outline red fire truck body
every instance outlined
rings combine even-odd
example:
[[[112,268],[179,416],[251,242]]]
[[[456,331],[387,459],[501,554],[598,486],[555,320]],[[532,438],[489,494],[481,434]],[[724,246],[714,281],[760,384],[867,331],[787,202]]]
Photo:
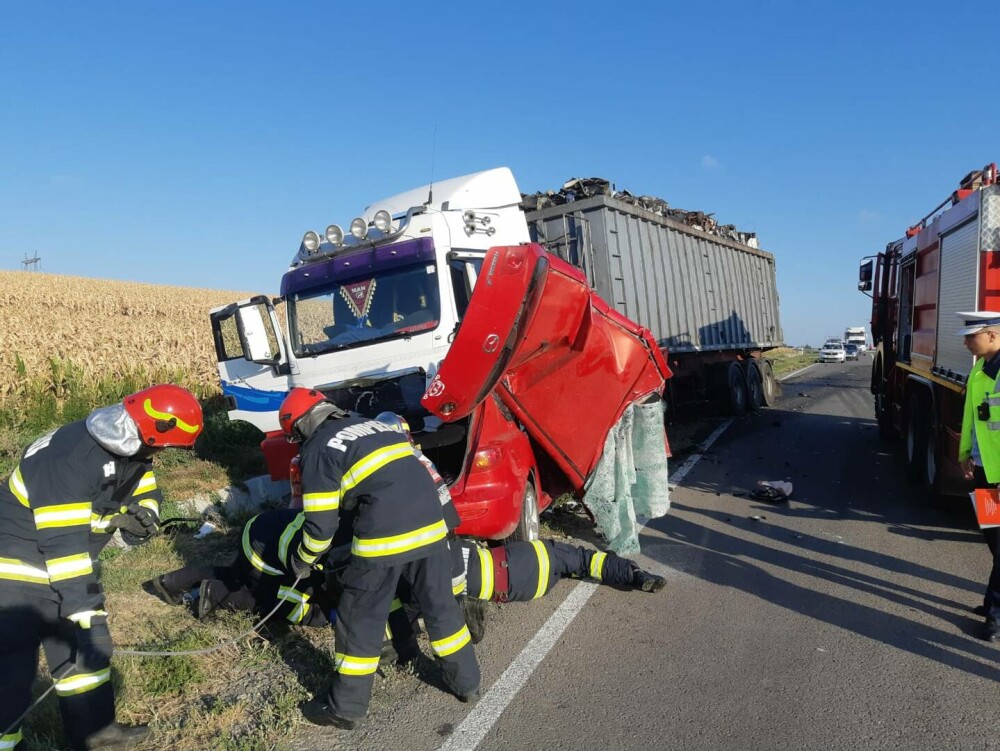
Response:
[[[880,435],[884,437],[903,436],[908,471],[915,482],[927,489],[931,498],[966,493],[970,484],[957,460],[966,380],[974,361],[957,332],[963,324],[956,312],[979,310],[1000,311],[1000,191],[995,163],[967,175],[957,190],[876,257],[862,262],[858,288],[872,295],[871,330],[875,348],[871,384]]]

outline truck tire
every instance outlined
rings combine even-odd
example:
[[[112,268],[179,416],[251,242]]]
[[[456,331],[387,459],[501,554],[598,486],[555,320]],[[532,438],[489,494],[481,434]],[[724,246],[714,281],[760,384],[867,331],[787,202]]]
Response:
[[[915,389],[907,396],[907,418],[905,448],[905,457],[907,472],[911,480],[917,485],[926,486],[926,466],[927,446],[925,433],[926,429],[926,419],[923,407],[923,401]]]
[[[764,402],[763,395],[763,381],[760,369],[756,360],[750,359],[745,362],[745,374],[747,401],[747,407],[750,411],[754,412],[758,411]]]
[[[746,380],[743,369],[738,362],[734,362],[729,365],[727,382],[728,384],[728,405],[732,414],[737,415],[742,415],[746,412],[748,399]]]
[[[522,500],[521,512],[517,527],[507,540],[512,541],[529,541],[538,540],[540,536],[539,529],[539,517],[538,500],[533,478],[528,476]]]
[[[892,420],[891,405],[887,393],[887,389],[882,370],[881,360],[877,359],[874,366],[874,376],[872,382],[872,388],[874,396],[874,408],[880,439],[889,440],[895,437],[895,432]]]
[[[928,405],[925,414],[924,433],[924,479],[927,490],[927,500],[930,506],[937,508],[948,506],[947,502],[941,494],[941,480],[938,461],[937,418],[934,407]]]
[[[772,365],[769,360],[763,359],[758,364],[761,372],[762,384],[762,394],[763,404],[769,407],[774,406],[781,392],[780,387],[774,375]]]

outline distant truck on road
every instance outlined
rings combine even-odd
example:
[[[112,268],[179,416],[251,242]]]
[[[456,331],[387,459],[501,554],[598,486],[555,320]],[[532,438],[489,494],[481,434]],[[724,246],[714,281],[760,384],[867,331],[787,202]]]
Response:
[[[845,344],[852,344],[857,346],[859,352],[863,352],[867,350],[867,336],[865,326],[859,327],[848,327],[845,332],[843,340]]]

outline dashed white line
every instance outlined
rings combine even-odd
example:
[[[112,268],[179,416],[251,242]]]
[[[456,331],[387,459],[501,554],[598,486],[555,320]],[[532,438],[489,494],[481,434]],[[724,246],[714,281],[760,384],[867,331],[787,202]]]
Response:
[[[532,674],[597,589],[598,585],[588,582],[578,582],[563,602],[508,667],[497,681],[490,687],[481,700],[458,726],[438,751],[474,751],[486,736],[509,704],[526,683]],[[700,445],[698,452],[691,455],[670,477],[671,485],[679,484],[693,468],[712,444],[718,439],[731,424],[733,420],[726,420]],[[645,525],[647,520],[640,520],[640,528]]]

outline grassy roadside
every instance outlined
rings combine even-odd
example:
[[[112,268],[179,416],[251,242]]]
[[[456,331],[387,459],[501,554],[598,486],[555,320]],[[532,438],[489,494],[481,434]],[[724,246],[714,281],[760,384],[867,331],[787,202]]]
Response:
[[[816,362],[818,354],[815,350],[800,350],[796,348],[780,348],[766,352],[766,356],[772,363],[774,375],[779,378]]]

